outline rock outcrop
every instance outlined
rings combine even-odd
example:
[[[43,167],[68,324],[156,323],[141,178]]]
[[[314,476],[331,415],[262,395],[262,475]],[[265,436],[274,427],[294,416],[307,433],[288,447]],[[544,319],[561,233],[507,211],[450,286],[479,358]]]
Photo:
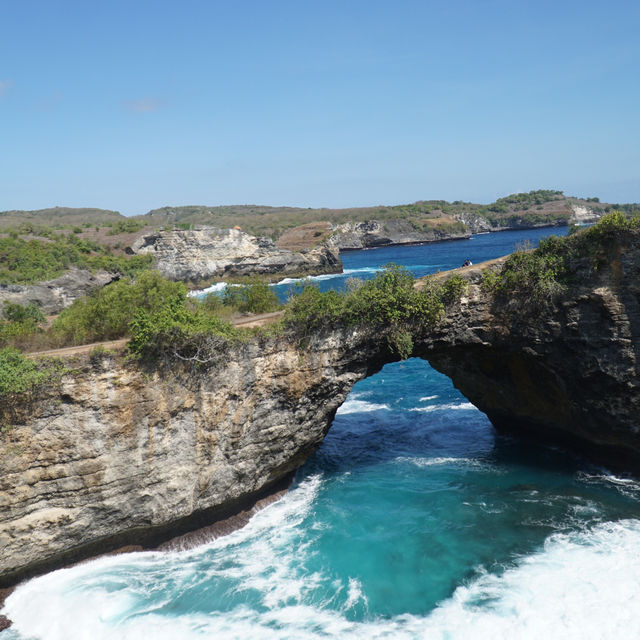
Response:
[[[141,236],[130,248],[134,254],[150,254],[154,256],[156,269],[168,279],[194,283],[199,283],[215,278],[230,276],[271,275],[298,276],[342,272],[342,266],[337,249],[323,244],[307,251],[293,252],[276,246],[270,238],[256,238],[237,229],[221,229],[201,226],[190,230],[159,231]]]
[[[474,234],[524,229],[531,229],[567,225],[571,220],[568,212],[559,217],[547,217],[541,212],[539,217],[531,216],[530,212],[513,212],[507,217],[500,219],[492,220],[472,212],[464,212],[453,214],[454,218],[465,225],[468,229],[470,233]]]
[[[101,270],[95,273],[84,269],[72,268],[61,276],[52,280],[30,285],[5,284],[0,286],[0,305],[5,301],[26,305],[30,303],[36,303],[45,314],[56,314],[72,304],[77,299],[85,296],[97,289],[101,288],[119,278],[119,274],[109,273]]]
[[[353,384],[390,359],[371,338],[355,329],[315,336],[307,350],[299,351],[294,342],[283,337],[256,339],[231,348],[214,368],[203,371],[177,366],[171,370],[143,371],[107,357],[97,364],[76,365],[73,373],[65,377],[56,393],[42,398],[0,436],[0,587],[23,576],[94,553],[130,544],[153,544],[208,523],[239,508],[297,468],[318,447]]]
[[[428,243],[446,239],[468,238],[471,234],[466,230],[443,230],[436,227],[432,229],[417,230],[414,226],[404,219],[392,219],[384,221],[371,220],[363,222],[348,222],[334,227],[334,233],[329,242],[340,250],[352,250],[393,245]]]
[[[611,250],[607,260],[594,269],[589,258],[578,260],[573,269],[571,288],[554,304],[534,303],[522,295],[508,299],[487,297],[477,283],[471,285],[469,294],[455,312],[451,312],[438,328],[417,346],[416,354],[428,359],[433,367],[446,374],[470,401],[484,412],[498,430],[561,444],[584,451],[592,458],[612,467],[640,472],[640,241],[636,233]],[[470,277],[480,279],[481,270],[469,269]]]
[[[602,213],[594,210],[594,209],[585,205],[581,205],[574,203],[571,204],[572,215],[569,223],[581,225],[593,223],[602,217]]]
[[[303,349],[290,335],[252,336],[225,351],[219,361],[204,369],[184,364],[144,371],[129,363],[106,356],[94,364],[79,364],[62,380],[61,387],[17,412],[0,436],[0,586],[75,559],[128,544],[151,545],[229,514],[294,471],[319,445],[353,384],[396,358],[381,333],[365,327],[326,327],[308,336]],[[481,285],[483,266],[456,270],[470,282],[467,293],[448,308],[446,318],[433,329],[415,327],[413,355],[427,359],[435,368],[449,375],[456,386],[502,430],[583,448],[599,460],[640,471],[640,393],[638,373],[640,350],[640,242],[635,234],[618,246],[598,269],[577,263],[575,284],[553,304],[532,304],[524,294],[501,300],[486,294]],[[484,268],[501,269],[500,259]]]

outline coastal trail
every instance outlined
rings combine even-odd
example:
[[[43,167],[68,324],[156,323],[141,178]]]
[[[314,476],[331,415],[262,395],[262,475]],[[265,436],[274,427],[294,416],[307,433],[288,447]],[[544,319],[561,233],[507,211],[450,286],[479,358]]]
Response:
[[[115,340],[98,342],[82,345],[72,346],[42,351],[33,352],[24,354],[27,358],[56,357],[74,356],[87,354],[97,347],[101,347],[106,350],[118,351],[124,348],[129,341],[128,337]],[[231,322],[234,327],[251,328],[264,326],[273,323],[282,316],[283,310],[274,312],[244,316],[240,316],[232,319]]]

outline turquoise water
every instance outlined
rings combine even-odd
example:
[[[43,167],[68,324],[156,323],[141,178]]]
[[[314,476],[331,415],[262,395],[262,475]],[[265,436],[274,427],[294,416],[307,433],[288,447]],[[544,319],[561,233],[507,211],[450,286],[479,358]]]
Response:
[[[258,513],[244,529],[188,552],[135,554],[103,559],[46,575],[23,585],[7,600],[6,613],[15,621],[5,638],[85,639],[300,638],[640,638],[640,485],[632,478],[616,476],[562,450],[535,446],[497,435],[488,420],[426,362],[414,359],[386,366],[380,373],[357,384],[340,410],[322,447],[298,472],[292,489],[282,500]],[[444,268],[509,252],[505,245],[527,235],[535,241],[540,232],[481,235],[468,242],[377,250],[344,255],[345,265],[366,275],[392,259],[415,270]]]

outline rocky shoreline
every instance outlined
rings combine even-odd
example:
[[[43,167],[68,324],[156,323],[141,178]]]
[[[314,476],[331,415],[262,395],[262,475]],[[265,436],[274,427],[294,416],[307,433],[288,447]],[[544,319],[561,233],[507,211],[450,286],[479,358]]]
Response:
[[[206,368],[177,363],[143,369],[111,355],[75,364],[59,385],[14,414],[10,429],[3,432],[0,480],[0,587],[9,585],[36,573],[127,545],[154,546],[251,508],[248,504],[289,476],[317,449],[353,385],[398,358],[381,332],[367,327],[324,326],[308,334],[304,347],[290,334],[255,335],[229,347]],[[449,305],[445,318],[436,326],[415,329],[413,355],[427,360],[450,379],[499,429],[549,442],[561,441],[575,449],[587,448],[596,461],[618,459],[630,471],[640,471],[640,440],[637,433],[640,399],[637,366],[640,356],[640,241],[637,234],[621,239],[595,270],[588,259],[575,264],[575,283],[553,304],[532,306],[526,292],[504,300],[491,296],[481,285],[485,269],[500,270],[505,259],[454,271],[468,281],[467,293]],[[178,546],[190,543],[188,537],[173,541]]]
[[[109,552],[92,555],[78,561],[58,566],[58,569],[71,567],[107,556],[148,551],[185,551],[208,543],[220,537],[231,534],[245,526],[255,514],[282,498],[287,492],[293,480],[294,471],[287,476],[242,506],[226,514],[220,514],[210,523],[188,531],[177,536],[170,537],[165,541],[149,547],[138,544],[127,545]],[[23,580],[19,582],[0,589],[0,612],[3,608],[6,600]],[[0,614],[0,632],[12,626],[12,622],[7,616]],[[23,579],[32,579],[44,572],[39,572]]]
[[[192,283],[200,283],[223,277],[268,276],[314,275],[342,272],[342,265],[337,248],[323,244],[312,249],[296,252],[278,247],[269,237],[257,238],[237,229],[221,229],[213,227],[198,226],[189,230],[160,231],[140,236],[129,250],[136,255],[152,255],[154,259],[154,268],[170,280]]]
[[[437,228],[422,230],[417,229],[407,221],[401,219],[384,221],[372,220],[361,222],[340,224],[334,227],[333,234],[328,241],[331,246],[335,247],[340,251],[349,251],[386,246],[393,246],[430,243],[443,240],[462,239],[470,238],[471,234],[469,230],[462,230],[453,232],[449,230],[441,230]]]

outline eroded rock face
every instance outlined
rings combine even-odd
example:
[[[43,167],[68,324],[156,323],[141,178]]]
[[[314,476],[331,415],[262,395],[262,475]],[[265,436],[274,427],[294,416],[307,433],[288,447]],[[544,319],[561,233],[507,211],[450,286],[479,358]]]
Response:
[[[293,276],[342,272],[342,266],[337,249],[323,245],[304,252],[294,252],[277,247],[270,238],[256,238],[237,229],[220,229],[212,227],[197,227],[191,230],[158,231],[142,236],[132,245],[131,250],[137,254],[152,254],[155,259],[155,267],[167,279],[189,282],[201,282],[217,277],[230,276],[275,275]]]
[[[592,208],[585,205],[571,204],[572,216],[570,222],[577,224],[584,224],[593,223],[602,217],[602,214]]]
[[[318,447],[353,384],[391,356],[380,351],[382,347],[354,329],[316,337],[307,351],[299,351],[293,342],[280,338],[263,339],[233,347],[215,367],[203,372],[185,369],[144,372],[106,358],[101,365],[87,365],[64,378],[60,392],[40,401],[6,433],[2,433],[0,463],[0,584],[8,584],[30,571],[52,567],[86,555],[130,544],[153,544],[186,531],[183,521],[199,513],[204,519],[191,521],[190,528],[201,526],[272,485],[298,467]]]
[[[461,232],[457,233],[445,232],[436,229],[425,231],[417,231],[407,220],[397,219],[382,221],[373,220],[354,223],[350,222],[336,226],[330,243],[341,250],[351,250],[392,245],[411,244],[418,244],[446,239],[467,238],[472,234],[468,232]]]
[[[184,365],[144,372],[127,363],[107,358],[95,365],[85,364],[63,379],[62,388],[31,406],[0,435],[0,587],[32,572],[126,544],[151,544],[214,520],[293,471],[318,447],[353,384],[396,358],[380,331],[326,327],[311,337],[307,348],[297,348],[291,336],[255,337],[226,351],[218,362],[206,369],[191,369]],[[595,459],[640,471],[640,391],[638,381],[638,357],[640,353],[640,245],[632,237],[595,270],[576,265],[577,284],[552,305],[532,304],[524,295],[501,301],[486,295],[481,287],[482,265],[458,270],[469,282],[468,293],[448,310],[446,318],[434,329],[417,328],[414,353],[451,377],[454,384],[502,430],[587,449]],[[500,259],[483,268],[502,268]]]
[[[97,289],[101,288],[119,278],[119,274],[109,273],[101,270],[95,273],[82,269],[72,268],[61,276],[52,280],[32,285],[0,285],[0,305],[5,301],[26,305],[30,303],[36,303],[45,314],[56,314],[72,304],[77,299],[85,296]]]
[[[488,416],[498,430],[529,436],[548,442],[557,442],[585,451],[592,458],[611,466],[640,471],[640,248],[637,238],[631,238],[613,251],[607,261],[594,270],[588,267],[588,260],[576,266],[573,287],[554,304],[540,305],[520,295],[507,300],[486,298],[478,284],[472,284],[468,295],[438,328],[436,332],[424,338],[415,353],[427,358],[434,367],[449,376],[465,396]]]

